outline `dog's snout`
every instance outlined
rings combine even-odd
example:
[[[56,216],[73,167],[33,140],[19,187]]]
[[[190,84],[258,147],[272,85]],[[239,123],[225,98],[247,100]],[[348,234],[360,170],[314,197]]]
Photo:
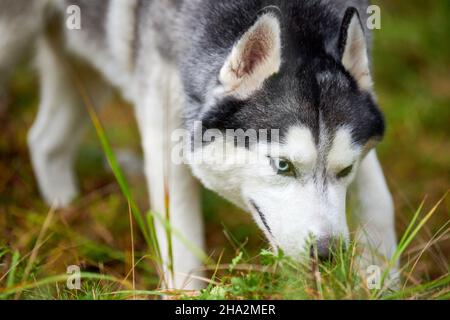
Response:
[[[337,240],[333,237],[329,236],[325,236],[327,237],[322,237],[317,239],[313,245],[311,246],[310,251],[311,257],[317,257],[321,261],[328,261],[332,260],[336,251],[337,244]]]

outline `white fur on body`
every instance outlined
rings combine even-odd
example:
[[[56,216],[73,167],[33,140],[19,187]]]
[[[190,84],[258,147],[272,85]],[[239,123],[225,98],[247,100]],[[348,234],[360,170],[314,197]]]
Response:
[[[371,264],[386,263],[386,261],[380,261],[376,254],[380,254],[389,260],[393,255],[397,246],[395,227],[394,207],[392,197],[385,180],[383,172],[375,151],[371,151],[362,162],[355,180],[356,192],[359,202],[358,216],[360,221],[360,234],[357,238],[366,245],[373,250],[365,253],[366,264]]]
[[[73,172],[73,159],[82,135],[84,124],[88,119],[62,59],[72,60],[72,55],[66,55],[66,50],[93,66],[134,105],[141,134],[145,160],[145,168],[152,210],[170,220],[171,226],[198,248],[204,249],[203,228],[199,199],[198,185],[185,165],[175,165],[170,160],[170,133],[181,126],[181,112],[184,96],[178,69],[158,54],[150,38],[141,49],[145,52],[135,66],[131,65],[132,20],[135,1],[113,0],[107,31],[108,47],[103,47],[92,41],[82,32],[73,29],[66,32],[66,48],[51,45],[45,37],[39,40],[38,66],[42,84],[39,112],[29,136],[30,152],[41,192],[48,203],[65,206],[75,197],[77,190]],[[318,152],[308,129],[293,126],[284,145],[280,146],[280,155],[289,158],[305,176],[298,181],[276,175],[265,157],[259,157],[255,150],[233,149],[233,153],[225,156],[235,158],[257,158],[252,165],[215,162],[214,143],[204,149],[206,162],[193,166],[193,171],[204,184],[250,212],[275,249],[278,245],[293,256],[297,255],[309,234],[319,237],[331,235],[349,238],[345,214],[345,200],[347,187],[357,171],[356,184],[361,202],[361,220],[367,231],[367,242],[375,242],[383,254],[390,256],[395,245],[392,201],[374,152],[370,153],[358,169],[357,156],[360,151],[353,148],[347,130],[339,131],[332,143],[327,166],[328,172],[335,173],[352,163],[356,166],[351,176],[339,183],[332,181],[327,184],[327,193],[309,176],[318,162]],[[228,72],[236,69],[243,55],[241,43],[236,44],[219,76],[225,89],[222,93],[243,97],[260,88],[265,79],[277,71],[280,65],[279,23],[272,15],[266,15],[246,36],[261,27],[267,34],[263,38],[269,45],[264,47],[268,52],[244,78],[236,77],[239,73]],[[156,226],[163,259],[166,288],[197,289],[204,284],[188,275],[200,268],[201,262],[179,238],[172,235],[173,249],[173,273],[168,269],[170,263],[167,234],[163,225],[157,221]],[[90,93],[106,92],[103,82],[97,77],[85,77],[92,80],[84,83]],[[0,70],[9,63],[10,55],[0,52]],[[6,51],[17,52],[16,42],[3,44]],[[257,203],[265,217],[265,223],[250,201]],[[96,96],[94,104],[99,105],[104,97]],[[267,146],[260,146],[258,153],[267,151]],[[166,195],[169,195],[169,208],[166,208]],[[354,70],[352,65],[346,64],[347,69]],[[0,23],[0,28],[9,28]]]
[[[130,54],[133,28],[121,28],[122,23],[135,25],[130,19],[135,9],[133,5],[122,0],[117,0],[112,3],[108,34],[109,48],[102,47],[89,40],[81,30],[66,30],[66,48],[60,46],[45,37],[39,39],[37,64],[41,77],[41,99],[38,115],[29,135],[29,146],[34,169],[42,195],[49,205],[60,207],[68,206],[78,193],[73,167],[74,157],[78,148],[88,117],[81,98],[71,77],[73,71],[66,68],[80,58],[95,66],[96,70],[113,85],[121,90],[123,96],[136,105],[136,115],[142,136],[145,159],[145,172],[148,180],[151,209],[165,218],[168,210],[172,227],[190,242],[184,244],[180,238],[172,235],[173,259],[168,258],[168,239],[164,226],[156,219],[156,226],[164,267],[164,284],[165,288],[190,289],[198,288],[203,286],[198,277],[202,275],[200,259],[192,253],[188,247],[194,246],[204,251],[203,227],[198,185],[185,165],[173,165],[166,155],[170,147],[167,143],[165,133],[181,126],[181,110],[183,99],[180,77],[176,68],[165,61],[153,46],[146,47],[145,61],[138,61],[139,67],[133,70]],[[94,99],[94,106],[100,107],[110,87],[104,86],[102,79],[84,65],[80,70],[83,85]],[[165,188],[170,198],[169,211],[165,204]],[[11,42],[7,48],[14,52],[16,42]],[[172,259],[173,264],[173,274],[168,270]],[[190,277],[195,270],[196,278]]]
[[[198,277],[202,276],[200,259],[188,248],[191,244],[204,251],[203,224],[200,206],[199,186],[192,176],[188,167],[183,164],[173,164],[170,158],[171,143],[170,134],[173,130],[181,127],[181,110],[183,103],[183,95],[180,77],[176,68],[160,57],[156,50],[151,46],[145,48],[147,53],[145,61],[138,62],[144,77],[139,82],[139,93],[136,103],[136,114],[141,133],[145,160],[145,171],[149,187],[151,208],[156,213],[169,220],[172,228],[183,235],[191,243],[187,244],[179,238],[172,235],[173,275],[169,269],[170,259],[167,232],[165,227],[155,218],[158,240],[164,264],[165,284],[166,288],[189,289],[195,289],[203,286]],[[169,196],[169,208],[166,207],[166,196]]]
[[[47,203],[58,207],[65,206],[71,202],[77,194],[77,188],[73,168],[76,153],[83,134],[88,117],[81,98],[74,87],[72,76],[67,64],[68,55],[65,50],[58,42],[42,37],[38,42],[37,66],[40,72],[41,88],[41,95],[38,115],[28,135],[28,142],[33,165],[41,192]],[[88,93],[94,96],[94,105],[101,106],[110,91],[109,87],[94,73],[85,70],[83,74],[83,82]]]
[[[16,64],[21,61],[25,54],[29,49],[34,39],[41,29],[42,21],[42,9],[45,4],[42,0],[38,0],[28,3],[23,8],[22,15],[14,16],[0,15],[0,29],[1,33],[0,38],[0,115],[6,110],[8,99],[7,93],[5,89],[8,79]],[[23,18],[33,14],[33,18],[25,19]]]
[[[134,39],[135,31],[135,19],[137,3],[137,0],[111,0],[111,1],[106,30],[116,30],[112,32],[107,33],[107,39],[110,51],[120,67],[132,73],[133,68],[133,48],[132,44]]]
[[[84,123],[83,119],[86,115],[78,97],[71,87],[71,82],[65,71],[64,63],[52,49],[48,41],[42,39],[38,45],[39,49],[37,63],[40,70],[41,80],[41,98],[38,115],[29,133],[28,140],[32,162],[41,192],[48,204],[59,206],[67,205],[78,194],[73,169],[74,153],[80,140]]]
[[[113,0],[110,4],[106,30],[107,47],[97,41],[93,41],[89,38],[89,34],[81,30],[74,29],[74,30],[65,29],[65,38],[67,49],[72,54],[85,61],[104,77],[113,86],[119,89],[125,99],[132,103],[136,103],[138,84],[137,75],[132,64],[132,44],[134,37],[134,27],[130,27],[129,24],[135,25],[134,19],[136,2],[135,0]]]

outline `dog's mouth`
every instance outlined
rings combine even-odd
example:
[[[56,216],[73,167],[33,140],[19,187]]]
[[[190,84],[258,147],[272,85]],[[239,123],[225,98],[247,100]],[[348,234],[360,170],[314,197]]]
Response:
[[[271,230],[268,224],[265,216],[261,210],[260,209],[258,205],[256,205],[255,200],[254,202],[251,198],[249,201],[252,206],[258,214],[260,218],[262,223],[266,229],[269,234],[273,237],[272,231]]]

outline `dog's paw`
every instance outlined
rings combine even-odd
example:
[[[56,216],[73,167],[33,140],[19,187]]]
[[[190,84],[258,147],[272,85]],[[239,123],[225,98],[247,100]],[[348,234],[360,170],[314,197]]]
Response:
[[[55,209],[63,209],[68,208],[75,198],[77,197],[78,193],[77,189],[75,187],[68,185],[52,190],[48,190],[42,191],[43,197],[47,205]]]

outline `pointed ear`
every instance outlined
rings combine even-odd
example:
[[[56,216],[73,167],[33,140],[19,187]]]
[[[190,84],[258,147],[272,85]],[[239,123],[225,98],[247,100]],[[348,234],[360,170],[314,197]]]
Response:
[[[362,24],[359,17],[358,11],[354,7],[350,7],[346,11],[341,28],[339,46],[341,57],[341,62],[346,69],[355,79],[360,89],[371,91],[372,89],[372,79],[370,73],[370,69],[368,53],[366,40]]]
[[[281,63],[281,51],[280,26],[278,18],[274,14],[268,13],[258,18],[256,22],[236,43],[220,71],[219,80],[223,87],[224,93],[234,95],[240,98],[246,98],[257,90],[261,88],[266,79],[279,71]]]

